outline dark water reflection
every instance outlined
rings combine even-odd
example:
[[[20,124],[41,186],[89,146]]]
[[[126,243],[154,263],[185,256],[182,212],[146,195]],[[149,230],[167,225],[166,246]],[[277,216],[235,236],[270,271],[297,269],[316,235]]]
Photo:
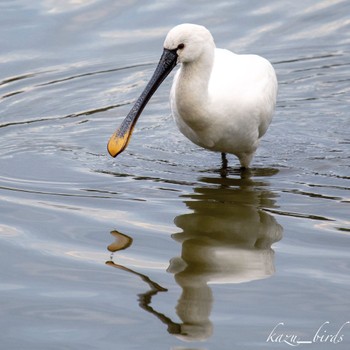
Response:
[[[215,296],[212,292],[210,284],[220,284],[243,283],[269,277],[275,272],[272,244],[282,239],[283,228],[274,217],[267,213],[263,208],[276,208],[276,195],[269,190],[269,183],[265,181],[255,181],[250,174],[244,173],[241,178],[224,179],[212,177],[200,178],[192,194],[182,196],[185,206],[192,212],[174,217],[174,223],[183,231],[172,235],[173,239],[181,244],[181,256],[172,258],[167,271],[173,274],[176,282],[181,288],[182,292],[175,307],[177,315],[181,319],[181,323],[173,322],[170,318],[151,307],[151,298],[158,293],[167,290],[144,275],[114,262],[115,255],[107,264],[138,276],[151,287],[150,291],[139,295],[139,305],[145,310],[154,315],[168,326],[168,332],[184,340],[204,340],[212,336],[213,328],[210,316]],[[116,252],[131,246],[133,238],[114,230],[112,234],[116,241],[108,246],[109,251]],[[260,175],[278,173],[273,169],[260,169]]]

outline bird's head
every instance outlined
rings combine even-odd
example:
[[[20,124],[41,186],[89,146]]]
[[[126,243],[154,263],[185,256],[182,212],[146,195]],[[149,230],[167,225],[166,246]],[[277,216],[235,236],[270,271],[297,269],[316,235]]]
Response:
[[[198,60],[204,51],[209,47],[213,48],[215,46],[213,38],[211,34],[204,26],[193,24],[186,24],[188,23],[176,26],[169,31],[164,42],[164,49],[171,51],[176,52],[177,56],[177,63],[187,63],[192,62]]]

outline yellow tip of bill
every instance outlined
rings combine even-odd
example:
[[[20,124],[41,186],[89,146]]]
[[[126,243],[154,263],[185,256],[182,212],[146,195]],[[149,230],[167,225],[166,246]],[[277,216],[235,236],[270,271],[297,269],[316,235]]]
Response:
[[[127,146],[132,133],[132,129],[128,131],[123,134],[120,133],[120,129],[118,129],[111,137],[108,142],[107,147],[109,153],[112,157],[116,157],[119,154],[124,151],[124,150]]]

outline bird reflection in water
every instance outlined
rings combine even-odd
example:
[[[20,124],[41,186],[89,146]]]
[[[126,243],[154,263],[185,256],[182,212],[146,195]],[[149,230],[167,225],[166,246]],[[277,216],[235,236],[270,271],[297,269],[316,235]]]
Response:
[[[201,178],[198,185],[192,194],[183,196],[185,205],[192,212],[175,217],[174,222],[182,231],[172,235],[172,238],[182,244],[181,256],[172,258],[167,271],[173,274],[178,285],[183,289],[176,307],[176,312],[182,322],[177,324],[163,314],[159,313],[150,306],[152,296],[167,290],[151,280],[148,277],[110,261],[108,264],[140,276],[150,287],[150,291],[139,295],[140,306],[145,310],[152,313],[168,326],[168,332],[188,341],[195,340],[205,340],[211,336],[213,329],[210,316],[213,300],[213,296],[210,284],[227,284],[248,282],[269,277],[274,273],[274,252],[270,246],[281,239],[283,230],[274,217],[267,213],[263,208],[270,209],[276,207],[275,202],[276,195],[268,190],[268,182],[254,180],[246,174],[239,178]],[[110,251],[118,251],[123,244],[127,244],[126,236],[119,233],[114,233],[117,242],[109,246]],[[261,176],[267,175],[272,176],[271,171],[266,168]]]

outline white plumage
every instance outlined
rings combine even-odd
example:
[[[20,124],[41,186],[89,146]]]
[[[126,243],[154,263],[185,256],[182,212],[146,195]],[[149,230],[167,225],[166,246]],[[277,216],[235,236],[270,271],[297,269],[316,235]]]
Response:
[[[190,24],[183,24],[172,29],[165,40],[164,47],[170,50],[182,43],[186,46],[178,52],[178,62],[183,64],[174,77],[170,97],[172,113],[181,132],[194,143],[209,150],[236,155],[239,159],[242,167],[248,167],[259,143],[259,139],[264,135],[271,121],[276,102],[277,88],[277,79],[272,65],[265,59],[256,55],[238,55],[224,49],[215,48],[214,41],[209,31],[201,26]]]
[[[212,151],[221,152],[227,166],[225,154],[230,153],[236,155],[239,159],[242,167],[248,167],[259,144],[259,140],[265,133],[272,119],[277,97],[277,81],[275,72],[268,60],[256,55],[238,55],[224,49],[216,48],[212,35],[205,27],[193,24],[181,24],[169,31],[164,43],[164,51],[156,70],[147,86],[119,128],[110,139],[108,146],[108,150],[112,156],[116,156],[126,148],[137,120],[143,109],[157,88],[178,62],[181,66],[175,76],[170,94],[172,113],[178,127],[183,134],[194,143]]]

